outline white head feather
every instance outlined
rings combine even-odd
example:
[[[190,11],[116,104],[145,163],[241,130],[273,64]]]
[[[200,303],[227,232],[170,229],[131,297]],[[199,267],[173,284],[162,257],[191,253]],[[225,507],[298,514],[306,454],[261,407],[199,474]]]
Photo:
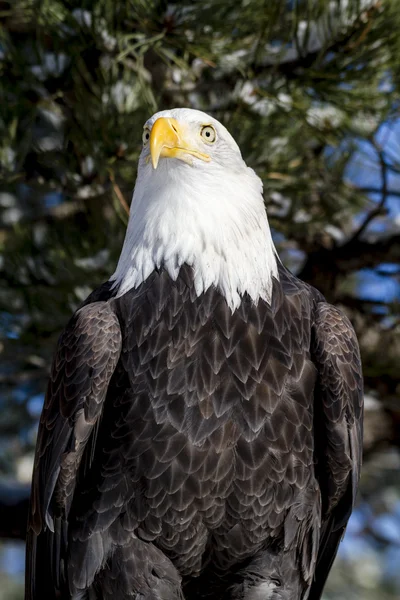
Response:
[[[155,114],[144,126],[150,130],[159,117],[173,118],[183,125],[193,148],[210,156],[210,163],[195,157],[188,164],[177,158],[161,158],[155,170],[150,162],[148,143],[144,145],[139,161],[138,175],[134,191],[129,222],[123,247],[116,271],[111,278],[118,287],[118,297],[132,288],[137,288],[157,268],[164,267],[175,281],[184,262],[193,268],[196,293],[200,295],[214,285],[224,296],[232,311],[239,306],[242,296],[247,292],[255,303],[261,298],[269,302],[271,297],[273,278],[278,278],[276,252],[273,244],[263,201],[261,180],[244,162],[237,144],[223,125],[203,112],[189,109],[173,109]],[[201,139],[200,132],[204,125],[212,125],[218,135],[212,146]]]

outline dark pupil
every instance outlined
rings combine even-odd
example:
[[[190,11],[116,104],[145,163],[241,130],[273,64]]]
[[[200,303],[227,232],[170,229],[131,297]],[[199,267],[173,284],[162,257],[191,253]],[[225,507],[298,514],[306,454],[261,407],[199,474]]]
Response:
[[[206,136],[209,137],[211,136],[209,135],[211,135],[209,131],[206,131]]]
[[[147,132],[145,136],[147,141],[149,138],[149,133]]]

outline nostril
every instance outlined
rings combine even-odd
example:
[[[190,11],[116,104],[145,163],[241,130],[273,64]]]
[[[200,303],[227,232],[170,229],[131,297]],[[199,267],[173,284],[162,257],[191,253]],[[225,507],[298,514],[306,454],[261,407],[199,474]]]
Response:
[[[174,132],[177,133],[178,133],[176,126],[173,124],[171,124],[171,126]]]

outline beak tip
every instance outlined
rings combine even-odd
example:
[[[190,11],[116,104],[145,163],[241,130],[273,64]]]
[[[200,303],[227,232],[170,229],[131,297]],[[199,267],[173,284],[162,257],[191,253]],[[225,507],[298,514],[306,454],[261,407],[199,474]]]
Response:
[[[165,148],[174,148],[179,142],[179,138],[177,130],[177,123],[175,126],[175,119],[164,117],[159,117],[154,124],[150,133],[150,152],[153,169],[156,170],[158,166],[160,157],[165,156]]]

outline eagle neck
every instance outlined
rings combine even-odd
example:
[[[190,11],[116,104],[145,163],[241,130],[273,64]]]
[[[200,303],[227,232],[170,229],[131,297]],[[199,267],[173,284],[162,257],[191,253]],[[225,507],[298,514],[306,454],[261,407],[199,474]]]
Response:
[[[196,295],[200,296],[211,286],[215,286],[225,298],[232,312],[238,307],[244,294],[248,294],[255,303],[260,299],[270,302],[274,277],[278,278],[277,258],[263,202],[261,181],[252,170],[245,166],[242,170],[227,177],[222,171],[217,178],[214,167],[212,179],[207,180],[207,171],[196,170],[187,165],[175,164],[173,169],[165,159],[151,177],[138,177],[133,197],[130,218],[123,247],[116,271],[111,278],[119,296],[143,283],[155,269],[165,269],[173,280],[177,279],[181,266],[186,264],[192,267]]]

